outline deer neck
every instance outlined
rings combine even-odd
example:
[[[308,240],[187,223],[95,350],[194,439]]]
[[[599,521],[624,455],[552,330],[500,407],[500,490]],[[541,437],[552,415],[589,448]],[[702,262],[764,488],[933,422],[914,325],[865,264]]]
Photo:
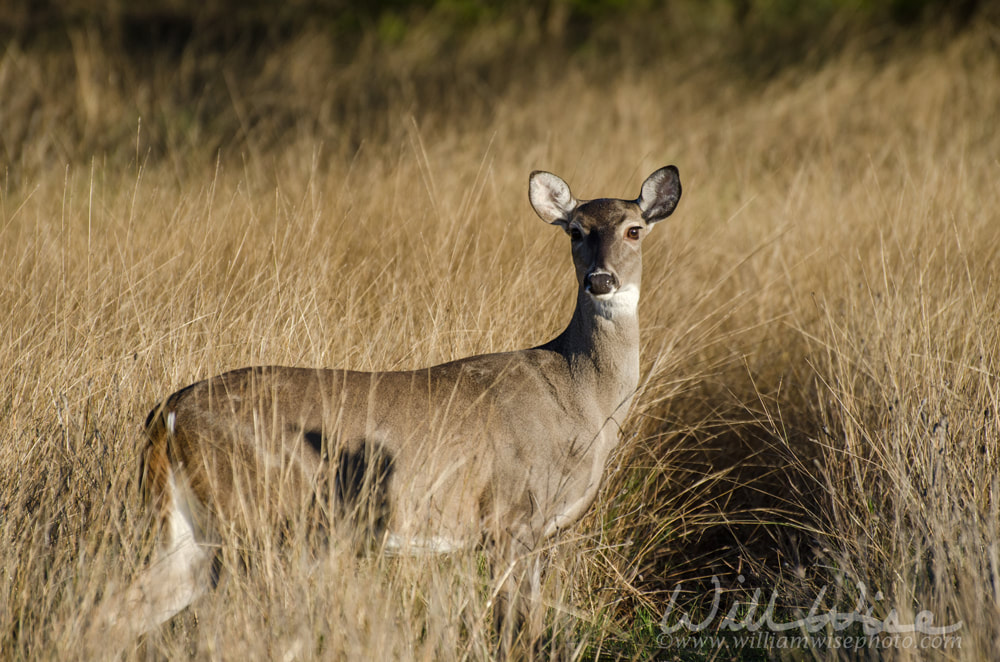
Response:
[[[546,346],[564,356],[575,380],[592,383],[599,402],[609,415],[623,405],[627,407],[637,387],[639,378],[639,328],[637,312],[638,286],[630,285],[622,288],[611,298],[604,300],[595,299],[581,287],[578,292],[576,308],[567,329]]]

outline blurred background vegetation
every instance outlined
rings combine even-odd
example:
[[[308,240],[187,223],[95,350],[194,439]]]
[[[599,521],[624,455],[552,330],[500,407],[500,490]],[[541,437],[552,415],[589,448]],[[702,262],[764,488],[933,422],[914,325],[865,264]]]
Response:
[[[38,0],[9,0],[0,7],[0,163],[15,183],[41,166],[89,160],[94,154],[115,163],[124,157],[154,159],[179,152],[213,162],[222,149],[263,152],[307,134],[348,159],[364,141],[391,133],[401,107],[420,120],[423,110],[456,123],[490,116],[499,100],[542,89],[572,61],[595,85],[641,67],[649,59],[679,55],[679,78],[721,68],[752,83],[778,76],[789,66],[817,66],[847,48],[880,51],[927,47],[928,40],[950,40],[978,17],[996,18],[996,7],[980,0],[820,0],[802,3],[789,0],[566,0],[486,2],[471,0],[384,0],[362,3],[339,0],[246,1],[216,0],[151,0],[145,3]]]
[[[362,3],[345,0],[237,1],[229,0],[151,0],[138,5],[119,1],[89,2],[85,0],[10,0],[0,16],[5,35],[33,38],[59,31],[70,25],[96,25],[113,35],[134,41],[135,46],[156,47],[145,38],[155,36],[184,41],[199,32],[211,39],[243,41],[239,33],[279,40],[308,27],[323,29],[339,40],[349,42],[362,31],[376,27],[388,39],[399,38],[413,22],[432,16],[448,28],[466,28],[502,16],[519,15],[546,27],[549,35],[583,41],[604,22],[625,14],[667,10],[682,5],[716,19],[725,14],[741,26],[756,24],[820,24],[836,14],[847,11],[866,21],[908,25],[947,18],[966,24],[986,3],[977,0],[817,0],[808,3],[794,0],[709,0],[701,3],[688,0],[508,0],[504,2],[469,0],[374,0]]]

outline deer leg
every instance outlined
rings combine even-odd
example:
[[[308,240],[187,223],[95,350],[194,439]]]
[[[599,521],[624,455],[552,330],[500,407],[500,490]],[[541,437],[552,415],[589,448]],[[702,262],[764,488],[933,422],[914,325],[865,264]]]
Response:
[[[533,658],[542,639],[542,630],[544,626],[544,612],[540,607],[540,590],[543,565],[540,556],[525,545],[517,541],[509,540],[498,546],[493,565],[494,580],[497,584],[493,608],[494,629],[497,636],[497,647],[498,657]]]
[[[213,576],[214,545],[208,545],[200,540],[193,513],[201,506],[182,478],[178,480],[171,472],[164,501],[165,517],[163,530],[164,540],[154,555],[149,565],[135,580],[124,593],[108,598],[98,622],[106,633],[132,639],[153,629],[185,608],[212,586]]]

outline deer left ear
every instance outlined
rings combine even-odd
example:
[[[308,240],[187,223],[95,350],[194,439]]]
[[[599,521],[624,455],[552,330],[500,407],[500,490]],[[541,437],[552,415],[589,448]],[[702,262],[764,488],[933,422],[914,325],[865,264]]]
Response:
[[[536,213],[546,222],[566,227],[573,212],[577,208],[578,202],[571,193],[568,185],[562,179],[555,175],[544,171],[535,171],[530,174],[529,185],[529,199]]]
[[[643,219],[649,224],[658,222],[668,217],[674,210],[681,196],[681,187],[678,170],[675,166],[671,165],[662,168],[651,174],[642,185],[641,194],[636,201],[641,211]]]

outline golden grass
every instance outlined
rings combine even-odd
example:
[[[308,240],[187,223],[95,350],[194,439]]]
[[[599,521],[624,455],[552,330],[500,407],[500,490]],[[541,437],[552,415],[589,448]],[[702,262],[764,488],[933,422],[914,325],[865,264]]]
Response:
[[[645,386],[596,506],[572,534],[553,542],[542,602],[532,613],[552,631],[548,652],[567,657],[688,655],[655,646],[656,625],[676,582],[687,582],[697,604],[711,574],[779,592],[784,618],[796,618],[829,583],[825,608],[854,609],[858,580],[884,595],[874,614],[896,608],[906,623],[925,608],[941,623],[964,622],[952,659],[990,659],[1000,654],[1000,517],[998,513],[998,254],[1000,70],[994,29],[980,24],[957,38],[873,56],[859,49],[755,83],[705,55],[615,53],[621,75],[593,77],[586,55],[549,64],[469,108],[444,90],[439,108],[390,98],[374,117],[324,111],[325,93],[370,92],[356,71],[325,85],[321,43],[306,37],[273,59],[304,78],[278,82],[266,67],[253,90],[231,93],[231,113],[264,116],[269,100],[295,98],[292,129],[249,124],[227,145],[201,125],[172,137],[169,120],[150,119],[151,141],[118,83],[100,78],[109,57],[87,34],[76,35],[68,61],[8,49],[0,62],[5,127],[32,138],[21,144],[7,133],[5,177],[0,196],[0,381],[0,652],[9,659],[89,658],[109,643],[88,638],[88,611],[110,583],[121,587],[150,549],[136,487],[140,423],[154,402],[190,382],[248,363],[400,369],[541,342],[560,330],[571,312],[573,284],[565,239],[535,218],[526,202],[527,173],[538,167],[563,175],[578,196],[633,197],[646,174],[667,162],[679,165],[685,192],[676,214],[647,241],[641,313]],[[175,657],[271,659],[295,651],[303,659],[483,659],[492,652],[488,613],[492,584],[476,552],[438,559],[357,559],[334,544],[330,554],[250,534],[228,556],[220,588],[149,640],[145,652]],[[942,650],[892,648],[868,653],[903,658],[934,657]],[[152,83],[178,82],[185,73],[159,71]],[[34,97],[51,102],[32,115]],[[10,78],[30,69],[45,78]],[[822,659],[845,651],[816,649]]]

